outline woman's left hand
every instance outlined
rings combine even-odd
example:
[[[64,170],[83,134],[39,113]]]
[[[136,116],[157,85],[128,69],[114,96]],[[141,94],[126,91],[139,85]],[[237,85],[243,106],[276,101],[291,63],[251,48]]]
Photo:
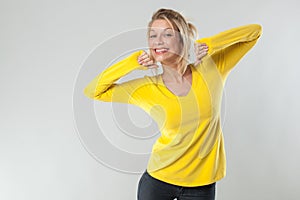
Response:
[[[204,43],[195,43],[194,47],[195,51],[195,54],[196,60],[194,64],[195,66],[201,63],[202,62],[202,58],[207,55],[208,50],[208,46]]]

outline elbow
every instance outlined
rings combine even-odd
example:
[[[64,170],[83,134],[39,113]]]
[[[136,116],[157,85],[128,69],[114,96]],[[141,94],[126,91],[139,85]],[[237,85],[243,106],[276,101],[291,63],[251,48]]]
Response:
[[[96,89],[87,87],[83,90],[83,94],[87,97],[92,100],[96,100],[100,101],[109,102],[111,101],[110,95],[106,92],[95,92],[95,90]]]
[[[245,42],[249,42],[258,40],[260,37],[262,33],[262,26],[259,24],[249,24],[244,26],[247,33],[245,40]]]
[[[256,39],[257,39],[261,36],[262,32],[262,26],[259,24],[252,24],[251,27],[253,33],[253,37]]]
[[[259,24],[252,24],[252,28],[256,30],[261,31],[262,30],[262,26]]]
[[[83,93],[85,96],[91,99],[97,99],[98,95],[96,95],[96,94],[93,89],[92,91],[89,87],[85,87],[87,88],[84,88]]]
[[[83,93],[86,97],[93,99],[93,96],[88,88],[84,88]]]

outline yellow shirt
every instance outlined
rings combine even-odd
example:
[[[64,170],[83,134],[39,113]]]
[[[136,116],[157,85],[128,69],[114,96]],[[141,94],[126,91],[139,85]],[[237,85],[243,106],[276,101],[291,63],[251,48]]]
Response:
[[[122,83],[114,83],[119,79],[134,70],[147,70],[147,67],[139,65],[137,61],[138,56],[142,54],[142,50],[133,53],[129,56],[106,69],[90,82],[84,90],[84,94],[88,97],[92,99],[109,102],[118,102],[132,104],[140,107],[146,112],[157,122],[161,135],[154,144],[147,168],[148,173],[153,177],[168,183],[183,186],[195,186],[206,185],[217,181],[224,177],[226,173],[226,162],[223,135],[220,119],[220,112],[221,100],[224,84],[229,73],[236,64],[254,45],[261,34],[262,30],[260,25],[254,24],[250,24],[225,31],[210,37],[197,40],[196,42],[206,43],[209,47],[208,55],[202,59],[202,63],[196,66],[190,64],[192,71],[192,83],[191,88],[188,94],[184,96],[177,96],[168,89],[164,84],[160,75],[156,76],[146,76]]]

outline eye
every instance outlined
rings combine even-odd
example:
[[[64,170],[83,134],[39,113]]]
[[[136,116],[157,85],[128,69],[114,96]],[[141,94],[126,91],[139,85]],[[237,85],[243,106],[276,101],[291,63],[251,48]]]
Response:
[[[153,38],[157,37],[155,36],[157,35],[151,35],[148,37]]]
[[[166,33],[165,36],[170,37],[173,35],[169,33]]]

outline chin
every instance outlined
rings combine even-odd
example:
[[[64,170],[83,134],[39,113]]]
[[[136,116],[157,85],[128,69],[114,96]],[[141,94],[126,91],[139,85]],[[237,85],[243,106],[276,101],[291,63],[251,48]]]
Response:
[[[160,63],[166,62],[170,60],[170,57],[168,56],[155,56],[154,58],[156,62],[162,62]]]
[[[165,60],[166,59],[160,58],[155,58],[156,63],[157,62],[159,62],[163,63]]]

